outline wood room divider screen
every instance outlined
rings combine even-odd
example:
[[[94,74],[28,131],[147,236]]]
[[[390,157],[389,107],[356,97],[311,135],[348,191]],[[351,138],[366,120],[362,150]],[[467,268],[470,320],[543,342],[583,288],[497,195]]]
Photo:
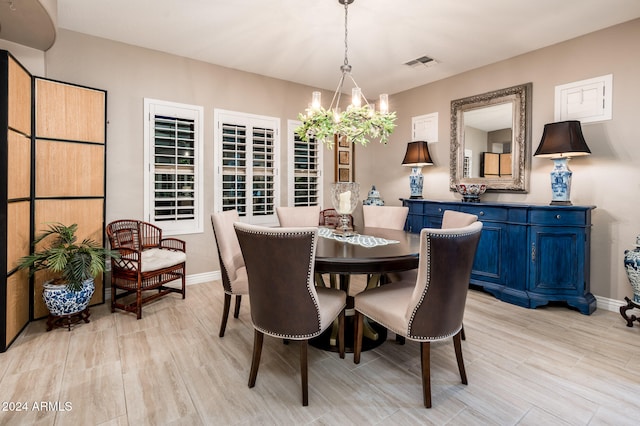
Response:
[[[41,296],[43,283],[48,279],[45,272],[38,272],[30,284],[27,271],[15,271],[16,260],[30,252],[30,241],[46,227],[47,222],[78,223],[78,239],[91,238],[100,243],[104,243],[105,208],[106,132],[106,91],[32,76],[7,51],[0,51],[0,173],[7,183],[6,187],[0,184],[0,266],[7,273],[0,281],[0,352],[4,352],[30,320],[44,317],[49,314]],[[96,279],[96,290],[90,304],[103,303],[105,295],[103,280],[102,275]]]

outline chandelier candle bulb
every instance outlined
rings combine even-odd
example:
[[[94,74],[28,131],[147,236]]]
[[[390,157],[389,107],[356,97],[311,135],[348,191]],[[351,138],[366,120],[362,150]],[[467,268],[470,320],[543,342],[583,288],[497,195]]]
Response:
[[[361,105],[361,97],[362,93],[360,88],[358,87],[354,87],[356,88],[352,88],[352,106],[356,107],[360,107]]]
[[[379,112],[382,114],[386,114],[389,112],[388,107],[388,94],[380,94],[379,99]]]
[[[321,106],[321,92],[319,91],[314,91],[312,94],[312,98],[311,109],[314,110],[319,110]]]

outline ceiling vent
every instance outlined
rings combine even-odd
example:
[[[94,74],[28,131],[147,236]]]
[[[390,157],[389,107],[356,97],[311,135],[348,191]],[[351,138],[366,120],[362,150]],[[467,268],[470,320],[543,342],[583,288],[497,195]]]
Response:
[[[420,57],[409,61],[404,64],[406,65],[415,68],[421,66],[427,67],[431,67],[437,64],[438,63],[434,59],[427,56],[422,56]]]

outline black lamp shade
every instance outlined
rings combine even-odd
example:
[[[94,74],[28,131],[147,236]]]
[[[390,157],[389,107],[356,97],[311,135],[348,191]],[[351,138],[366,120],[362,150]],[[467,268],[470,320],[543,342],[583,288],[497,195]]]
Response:
[[[580,121],[574,120],[545,124],[541,142],[533,156],[556,158],[590,155],[591,153],[584,139],[581,127]]]
[[[415,141],[407,143],[407,148],[405,156],[402,162],[403,166],[420,167],[426,165],[432,165],[433,163],[429,153],[427,141]]]

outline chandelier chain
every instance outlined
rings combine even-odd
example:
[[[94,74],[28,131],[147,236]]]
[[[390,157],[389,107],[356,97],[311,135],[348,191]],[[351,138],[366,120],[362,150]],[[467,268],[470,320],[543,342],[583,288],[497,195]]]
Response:
[[[345,36],[345,40],[344,42],[345,48],[344,65],[347,66],[348,64],[348,1],[344,1],[345,12],[344,25],[345,29],[344,32]]]

